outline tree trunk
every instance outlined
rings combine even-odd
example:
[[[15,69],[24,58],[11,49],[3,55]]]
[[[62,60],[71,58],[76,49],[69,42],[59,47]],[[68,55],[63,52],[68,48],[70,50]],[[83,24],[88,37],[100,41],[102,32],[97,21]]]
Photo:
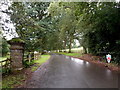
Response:
[[[31,61],[31,55],[29,53],[28,58],[30,64]]]
[[[84,54],[87,54],[87,48],[83,46],[84,52]]]
[[[64,50],[66,53],[66,39],[64,42]]]
[[[31,52],[29,50],[27,57],[27,58],[30,64],[31,60]]]
[[[71,53],[71,51],[72,39],[70,39],[69,49],[69,53]]]
[[[58,50],[55,51],[58,52]]]

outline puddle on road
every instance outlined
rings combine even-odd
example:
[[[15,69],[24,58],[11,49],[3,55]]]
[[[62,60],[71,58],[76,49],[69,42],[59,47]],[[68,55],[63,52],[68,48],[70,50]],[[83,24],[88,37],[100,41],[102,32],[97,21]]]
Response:
[[[71,57],[67,56],[63,56],[67,59],[71,59]]]
[[[71,58],[71,60],[79,64],[84,64],[84,61],[76,58]]]
[[[92,65],[88,62],[80,59],[67,56],[66,55],[66,59],[68,59],[78,64],[89,67]],[[103,69],[106,76],[109,78],[113,75],[112,74],[111,70],[107,69]],[[101,71],[101,68],[99,68],[98,67],[98,72],[99,70],[100,69]],[[96,68],[97,68],[97,67],[96,66]]]
[[[107,76],[109,76],[110,77],[112,72],[111,72],[108,68],[106,72]]]
[[[89,62],[76,58],[71,57],[67,56],[64,57],[67,59],[69,59],[73,61],[78,64],[89,66],[91,64]]]
[[[88,62],[80,59],[67,56],[65,56],[65,58],[74,62],[83,66],[90,67],[94,65],[90,65],[92,64]],[[112,74],[111,70],[110,70],[106,68],[107,69],[103,69],[105,72],[107,76],[111,76],[111,72]],[[101,71],[101,68],[95,67],[96,68],[100,69]]]

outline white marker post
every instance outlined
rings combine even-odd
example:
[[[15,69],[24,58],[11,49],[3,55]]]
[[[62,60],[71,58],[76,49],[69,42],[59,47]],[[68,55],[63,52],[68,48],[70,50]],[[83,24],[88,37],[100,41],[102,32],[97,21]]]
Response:
[[[109,54],[107,55],[106,56],[107,62],[110,63],[111,59],[111,55]]]

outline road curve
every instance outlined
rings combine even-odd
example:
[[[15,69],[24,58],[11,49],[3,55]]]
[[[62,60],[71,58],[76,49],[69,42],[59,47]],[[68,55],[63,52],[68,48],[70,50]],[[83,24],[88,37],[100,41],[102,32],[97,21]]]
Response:
[[[104,67],[98,66],[96,64],[90,63],[86,61],[74,58],[68,56],[60,55],[53,54],[47,63],[43,65],[39,68],[33,73],[31,78],[28,79],[26,83],[25,88],[118,88],[118,74],[114,72],[113,72],[108,69]]]

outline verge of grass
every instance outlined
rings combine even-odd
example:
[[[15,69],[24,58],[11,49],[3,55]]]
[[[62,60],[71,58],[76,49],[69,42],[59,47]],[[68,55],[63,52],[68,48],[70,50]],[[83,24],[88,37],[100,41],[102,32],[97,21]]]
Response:
[[[50,57],[50,55],[41,55],[40,59],[36,60],[34,60],[34,65],[36,63],[38,65],[33,66],[31,70],[34,71],[42,64],[46,62]]]
[[[83,47],[78,47],[80,48],[72,48],[71,51],[75,53],[76,51],[77,53],[80,52],[82,53],[83,51]],[[66,49],[67,53],[69,50],[70,49]]]
[[[63,52],[59,52],[57,53],[69,56],[80,57],[81,55],[81,53],[67,53]]]

